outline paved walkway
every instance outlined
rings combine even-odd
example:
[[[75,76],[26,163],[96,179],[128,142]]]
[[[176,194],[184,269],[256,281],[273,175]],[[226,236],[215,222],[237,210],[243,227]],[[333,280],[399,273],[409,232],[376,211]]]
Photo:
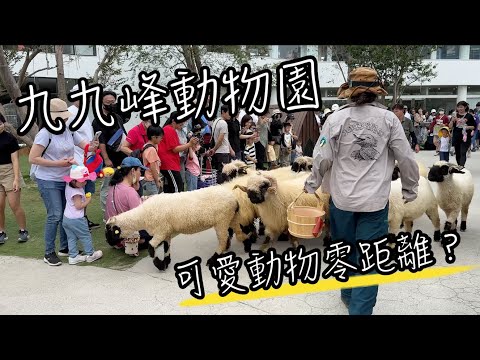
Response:
[[[179,289],[173,270],[174,263],[191,259],[195,254],[202,258],[203,264],[216,248],[215,232],[210,230],[191,236],[179,236],[172,241],[172,263],[166,272],[161,273],[154,267],[150,258],[145,258],[128,270],[112,270],[90,266],[70,266],[65,264],[59,267],[50,267],[39,260],[0,256],[0,314],[348,314],[339,297],[339,291],[334,291],[261,300],[253,300],[197,307],[180,307],[179,302],[190,298],[189,289]],[[480,269],[446,277],[384,285],[380,287],[375,314],[480,314]],[[480,198],[478,194],[480,187],[480,153],[473,153],[466,163],[476,180],[476,192],[470,209],[467,232],[461,234],[463,240],[455,252],[457,260],[454,265],[480,265]],[[206,266],[202,264],[205,292],[218,292],[215,281],[211,276]],[[433,250],[439,266],[445,266],[444,252],[439,243],[433,243]],[[428,219],[425,215],[413,226],[427,232],[434,232]],[[428,166],[438,159],[430,150],[416,156]],[[242,245],[234,241],[231,249],[246,260]],[[304,241],[307,248],[319,247],[323,250],[320,239]],[[239,283],[249,285],[247,271],[242,267]],[[287,248],[287,243],[278,243],[277,252],[281,252]],[[440,210],[441,221],[445,221],[445,214]]]

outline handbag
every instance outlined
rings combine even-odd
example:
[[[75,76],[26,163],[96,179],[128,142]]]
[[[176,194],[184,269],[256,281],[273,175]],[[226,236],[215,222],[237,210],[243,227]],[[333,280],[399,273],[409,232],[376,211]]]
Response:
[[[267,161],[269,162],[273,162],[277,160],[276,157],[275,151],[273,145],[269,144],[267,146]]]

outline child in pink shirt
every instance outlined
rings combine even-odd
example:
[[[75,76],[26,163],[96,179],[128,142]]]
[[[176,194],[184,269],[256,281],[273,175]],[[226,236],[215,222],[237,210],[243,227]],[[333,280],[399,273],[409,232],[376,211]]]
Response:
[[[192,191],[197,189],[198,182],[198,178],[201,172],[201,168],[200,167],[198,158],[197,153],[200,148],[200,144],[197,144],[194,149],[190,146],[185,166],[186,170],[185,174],[186,178],[187,186],[187,191]]]
[[[82,262],[92,262],[100,258],[104,255],[101,250],[95,251],[93,245],[92,238],[85,215],[85,209],[91,200],[91,194],[87,197],[84,189],[87,180],[94,181],[96,178],[96,172],[90,173],[85,166],[77,165],[72,165],[69,176],[62,177],[67,183],[65,191],[66,204],[63,217],[62,224],[67,236],[68,246],[68,261],[70,265],[75,265]],[[86,255],[80,255],[77,246],[77,239],[81,242]]]

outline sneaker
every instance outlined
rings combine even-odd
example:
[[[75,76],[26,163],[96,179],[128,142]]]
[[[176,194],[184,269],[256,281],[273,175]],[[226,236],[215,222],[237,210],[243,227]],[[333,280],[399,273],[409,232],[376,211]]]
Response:
[[[27,230],[19,230],[19,233],[18,242],[25,242],[29,240],[30,238],[29,234]]]
[[[44,259],[44,262],[51,266],[58,266],[62,264],[61,260],[58,257],[55,253],[56,252],[51,252],[53,253],[47,254],[45,255],[43,261]]]
[[[0,235],[0,244],[4,244],[7,239],[8,241],[8,237],[6,233],[5,232],[1,232]]]
[[[103,256],[103,252],[101,250],[97,250],[92,255],[88,255],[86,256],[86,260],[89,264],[90,263],[99,259]]]
[[[70,249],[67,248],[59,250],[58,255],[59,256],[68,257],[69,255],[69,250]]]
[[[100,224],[94,223],[89,220],[88,217],[84,217],[87,219],[88,226],[90,230],[93,229],[99,228],[100,226]]]
[[[71,265],[75,265],[82,262],[85,262],[87,258],[87,256],[81,255],[77,255],[77,256],[73,258],[71,257],[68,258],[68,263]]]

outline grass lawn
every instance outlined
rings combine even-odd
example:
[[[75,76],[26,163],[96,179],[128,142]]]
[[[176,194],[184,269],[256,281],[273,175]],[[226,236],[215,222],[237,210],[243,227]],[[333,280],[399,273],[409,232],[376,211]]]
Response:
[[[44,234],[44,228],[46,216],[46,210],[35,183],[29,178],[29,165],[27,156],[21,156],[20,159],[22,174],[26,183],[26,188],[22,189],[21,200],[22,205],[26,213],[27,222],[27,226],[30,236],[30,240],[25,243],[17,243],[18,227],[14,217],[7,203],[6,208],[6,232],[9,238],[4,245],[0,245],[0,255],[8,255],[39,259],[43,259],[45,247]],[[105,240],[100,202],[99,191],[101,181],[97,180],[97,188],[87,212],[89,219],[96,223],[101,223],[101,228],[92,230],[93,243],[95,250],[103,250],[103,256],[101,259],[89,264],[83,263],[76,266],[97,266],[115,269],[124,269],[133,265],[140,259],[148,255],[146,250],[141,251],[139,257],[131,257],[127,255],[121,250],[117,250],[110,247]],[[60,257],[61,260],[68,266],[68,257]],[[57,253],[59,249],[59,238],[57,235],[56,246]],[[80,242],[77,247],[81,248]]]

